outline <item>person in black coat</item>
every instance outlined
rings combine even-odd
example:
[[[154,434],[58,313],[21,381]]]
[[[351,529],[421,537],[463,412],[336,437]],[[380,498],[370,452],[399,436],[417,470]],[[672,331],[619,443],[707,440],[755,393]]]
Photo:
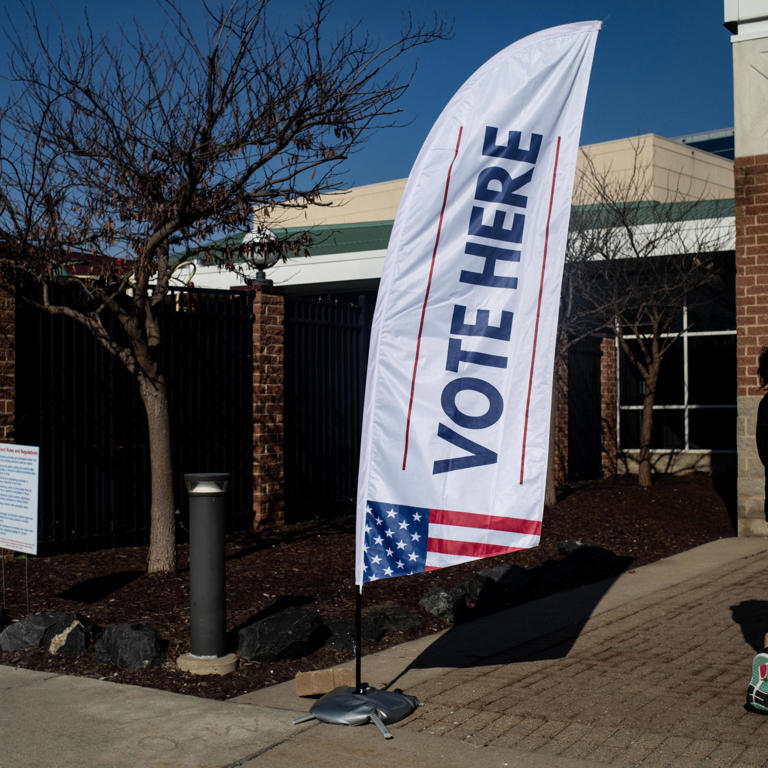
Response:
[[[757,417],[756,436],[758,455],[765,468],[765,486],[766,492],[765,496],[764,509],[765,518],[768,522],[768,393],[763,396],[759,404]],[[758,374],[761,386],[765,390],[768,386],[768,346],[762,350],[758,360]]]

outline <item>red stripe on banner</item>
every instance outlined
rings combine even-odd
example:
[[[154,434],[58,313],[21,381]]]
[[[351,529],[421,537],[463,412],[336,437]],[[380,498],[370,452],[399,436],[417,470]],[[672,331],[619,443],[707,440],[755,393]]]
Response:
[[[429,523],[490,530],[517,533],[528,535],[541,535],[541,521],[461,512],[443,510],[429,509]]]
[[[404,451],[402,469],[405,470],[407,459],[409,440],[409,433],[415,389],[416,376],[420,351],[420,347],[428,300],[430,292],[436,258],[447,200],[452,170],[458,154],[463,130],[463,126],[460,126],[454,155],[449,167],[445,183],[444,194],[430,267],[427,287],[422,308],[415,355],[406,425]]]
[[[513,552],[520,551],[520,547],[509,547],[491,544],[474,542],[467,542],[430,538],[428,541],[427,551],[436,553],[471,557],[477,559],[505,554]]]
[[[545,240],[542,264],[541,276],[535,325],[534,336],[525,414],[520,473],[520,484],[523,484],[524,479],[525,459],[528,423],[537,343],[546,264],[550,224],[552,212],[557,170],[561,140],[558,135],[553,173],[549,206],[545,234]]]

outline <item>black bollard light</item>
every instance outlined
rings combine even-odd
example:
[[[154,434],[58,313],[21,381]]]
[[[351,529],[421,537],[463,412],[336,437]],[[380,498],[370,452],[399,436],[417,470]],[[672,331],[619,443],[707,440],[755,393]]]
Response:
[[[184,474],[185,483],[190,499],[190,547],[189,551],[190,573],[190,653],[178,658],[177,663],[181,669],[198,674],[226,674],[236,667],[236,654],[225,654],[226,601],[224,550],[225,507],[229,476],[225,473]]]

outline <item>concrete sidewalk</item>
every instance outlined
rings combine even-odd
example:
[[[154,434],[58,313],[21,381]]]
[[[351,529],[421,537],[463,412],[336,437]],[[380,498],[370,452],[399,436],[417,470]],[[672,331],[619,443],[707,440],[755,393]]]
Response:
[[[293,681],[251,693],[225,703],[106,682],[0,667],[0,767],[5,768],[223,768],[269,766],[359,766],[377,763],[425,768],[512,766],[768,766],[768,719],[743,710],[752,654],[768,627],[768,541],[760,539],[724,539],[630,572],[616,579],[572,590],[364,658],[363,678],[376,686],[391,684],[419,697],[425,705],[403,722],[390,727],[396,738],[386,742],[373,726],[350,728],[314,723],[294,727],[291,720],[307,712],[312,701],[296,697]]]

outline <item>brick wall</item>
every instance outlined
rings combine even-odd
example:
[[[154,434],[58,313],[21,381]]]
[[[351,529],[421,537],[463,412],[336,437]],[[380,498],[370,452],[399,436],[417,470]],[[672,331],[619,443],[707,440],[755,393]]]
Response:
[[[0,442],[13,442],[14,436],[15,389],[15,300],[11,297],[0,294]]]
[[[756,412],[762,393],[756,372],[758,355],[763,347],[768,346],[768,154],[737,157],[734,164],[735,182],[735,237],[737,344],[737,394],[738,506],[738,531],[740,535],[768,535],[763,509],[764,495],[764,470],[757,455],[755,441]]]
[[[615,343],[614,337],[606,337],[601,342],[601,421],[602,467],[604,476],[617,474],[617,369]]]
[[[281,523],[284,519],[284,430],[283,413],[284,389],[284,299],[281,294],[265,290],[256,290],[253,295],[254,326],[253,331],[253,530]]]
[[[736,254],[737,370],[738,396],[761,395],[756,372],[757,358],[762,348],[768,345],[768,154],[735,159],[735,182]]]

